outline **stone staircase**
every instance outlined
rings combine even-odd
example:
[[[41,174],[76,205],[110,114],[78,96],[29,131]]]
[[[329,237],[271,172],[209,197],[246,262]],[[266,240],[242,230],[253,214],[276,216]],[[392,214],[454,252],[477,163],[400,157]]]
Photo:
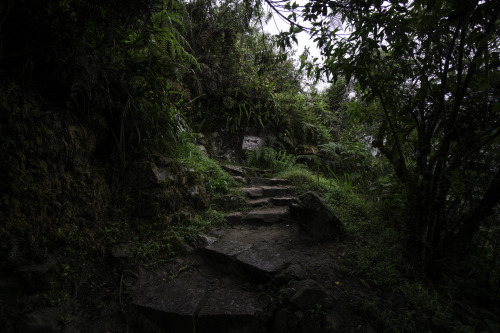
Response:
[[[199,247],[183,258],[179,258],[154,275],[145,274],[136,286],[131,305],[133,320],[138,332],[206,333],[243,332],[308,332],[305,312],[319,303],[328,303],[327,290],[313,280],[308,279],[302,264],[311,255],[319,258],[323,252],[306,251],[295,241],[298,230],[290,219],[290,204],[296,200],[293,187],[284,179],[258,177],[239,170],[232,170],[234,177],[244,185],[239,189],[244,197],[232,195],[220,199],[221,208],[238,209],[225,215],[230,227],[212,231],[200,238]],[[303,283],[289,287],[291,282],[298,281]],[[288,291],[282,296],[279,291]]]

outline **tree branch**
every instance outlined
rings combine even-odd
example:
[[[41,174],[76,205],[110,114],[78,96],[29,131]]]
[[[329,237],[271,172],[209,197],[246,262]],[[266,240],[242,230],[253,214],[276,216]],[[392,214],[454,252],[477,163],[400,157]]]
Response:
[[[265,2],[269,5],[271,9],[275,12],[284,20],[290,24],[298,27],[304,31],[310,32],[311,28],[308,28],[301,25],[291,20],[280,12],[273,4],[273,1],[269,0],[265,0]]]

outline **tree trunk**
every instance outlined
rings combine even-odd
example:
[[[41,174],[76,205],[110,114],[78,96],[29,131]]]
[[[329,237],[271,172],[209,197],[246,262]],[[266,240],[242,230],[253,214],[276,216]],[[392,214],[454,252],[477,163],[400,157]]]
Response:
[[[446,257],[458,257],[463,256],[468,247],[472,242],[474,237],[478,231],[483,220],[487,217],[492,214],[494,207],[499,204],[500,200],[500,169],[496,174],[488,189],[480,202],[474,210],[466,217],[464,219],[459,230],[452,238],[446,248]]]
[[[416,274],[420,276],[426,276],[433,280],[439,277],[442,270],[439,264],[443,258],[443,234],[445,211],[442,203],[435,201],[431,190],[432,186],[431,178],[423,176],[419,183],[408,189],[414,195],[409,197],[407,202],[406,247],[406,257],[414,267]]]

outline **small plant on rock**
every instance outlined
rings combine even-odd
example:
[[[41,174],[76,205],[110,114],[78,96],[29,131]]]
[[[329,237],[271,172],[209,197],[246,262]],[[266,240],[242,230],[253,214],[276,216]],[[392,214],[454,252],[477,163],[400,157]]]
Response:
[[[227,172],[223,170],[217,162],[203,154],[199,147],[191,143],[186,143],[178,147],[176,153],[176,157],[179,162],[187,167],[192,168],[202,173],[204,180],[204,184],[211,197],[213,197],[218,194],[225,194],[229,192],[231,186],[235,186],[235,181]]]

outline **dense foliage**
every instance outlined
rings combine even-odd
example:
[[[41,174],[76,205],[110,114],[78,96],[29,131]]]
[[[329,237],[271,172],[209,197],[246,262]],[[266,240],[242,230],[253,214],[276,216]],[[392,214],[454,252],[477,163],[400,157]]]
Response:
[[[48,1],[43,3],[27,0],[23,1],[8,1],[2,4],[2,90],[15,88],[22,90],[28,89],[39,95],[57,111],[68,110],[90,124],[99,141],[98,148],[103,155],[116,151],[124,157],[126,152],[154,150],[161,145],[165,138],[175,139],[181,126],[177,114],[175,94],[168,80],[198,64],[190,53],[185,38],[185,28],[182,21],[185,14],[184,8],[179,2],[143,1],[116,2],[112,1],[97,2],[79,1]]]
[[[0,152],[3,158],[0,168],[0,262],[2,297],[0,319],[11,332],[18,311],[50,306],[66,306],[68,313],[77,313],[84,302],[103,308],[109,293],[122,304],[121,294],[124,275],[135,274],[136,264],[151,268],[183,251],[185,243],[194,244],[198,234],[225,223],[224,215],[210,206],[210,199],[229,192],[235,182],[210,156],[211,132],[225,132],[239,143],[245,133],[262,133],[270,138],[269,145],[242,155],[246,164],[290,179],[299,191],[313,190],[319,193],[348,226],[345,273],[404,299],[409,305],[405,310],[386,308],[367,298],[358,306],[366,315],[371,313],[382,330],[396,331],[493,329],[500,282],[500,227],[498,223],[500,194],[500,81],[499,8],[495,1],[311,1],[302,6],[286,1],[264,1],[291,23],[290,30],[279,38],[261,31],[268,18],[260,1],[168,0],[46,0],[8,0],[0,3]],[[48,286],[27,287],[13,273],[22,265],[45,262],[55,256],[59,274]],[[326,63],[302,56],[302,68],[293,59],[294,52],[285,47],[302,31],[307,29],[322,50]],[[168,175],[152,193],[131,186],[131,172],[158,170]],[[162,200],[174,208],[147,220],[134,216],[146,199]],[[333,81],[323,93],[305,86],[303,68],[311,77],[325,74]],[[133,264],[120,262],[107,271],[109,251],[125,248]],[[201,137],[209,153],[198,149]],[[310,26],[295,21],[301,15]]]
[[[495,1],[470,1],[466,2],[446,1],[397,1],[389,3],[378,1],[368,4],[351,1],[308,2],[301,11],[305,20],[311,23],[310,31],[326,58],[325,64],[318,67],[318,72],[325,71],[335,80],[341,75],[355,82],[360,88],[358,96],[367,102],[376,101],[379,107],[364,110],[366,120],[377,123],[378,129],[373,135],[373,143],[390,161],[406,189],[406,222],[408,253],[416,265],[429,273],[440,272],[439,265],[464,253],[482,227],[488,227],[488,218],[500,201],[500,172],[498,168],[499,110],[498,92],[499,54],[499,9]],[[292,27],[287,35],[300,31],[302,27]],[[339,20],[348,34],[339,32]],[[297,7],[289,3],[285,8]],[[309,71],[314,70],[309,63]]]

